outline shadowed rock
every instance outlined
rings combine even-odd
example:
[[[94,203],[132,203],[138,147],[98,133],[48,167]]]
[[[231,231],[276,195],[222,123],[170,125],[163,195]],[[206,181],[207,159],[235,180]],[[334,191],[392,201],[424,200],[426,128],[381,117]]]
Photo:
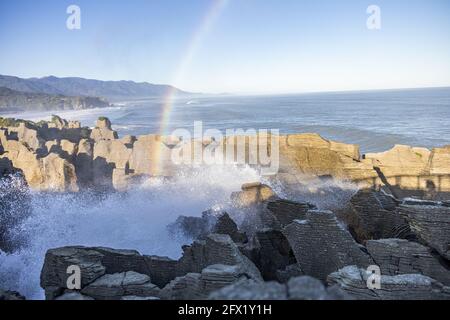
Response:
[[[441,206],[412,206],[402,205],[400,208],[400,213],[406,218],[413,233],[424,243],[434,249],[447,260],[450,260],[450,208]]]
[[[415,237],[411,232],[407,222],[398,212],[397,205],[398,204],[394,198],[372,190],[361,190],[354,195],[347,206],[343,209],[338,211],[338,217],[345,222],[352,234],[358,242],[363,243],[367,240],[373,239],[394,238],[401,238],[414,239]]]
[[[349,295],[359,300],[435,300],[450,299],[450,292],[448,287],[445,287],[440,283],[426,276],[414,274],[391,276],[381,276],[381,289],[369,289],[367,285],[368,278],[371,274],[364,269],[360,269],[355,266],[348,266],[336,272],[330,274],[327,281],[332,285],[336,284]]]
[[[350,234],[338,221],[336,217],[332,212],[326,211],[308,211],[305,215],[305,220],[296,220],[288,226],[284,228],[283,232],[290,244],[300,267],[305,274],[323,280],[331,273],[345,266],[354,264],[364,267],[372,264],[372,260],[353,239]]]
[[[434,279],[446,285],[450,285],[450,269],[445,266],[445,262],[440,263],[439,259],[433,254],[430,249],[418,243],[408,241],[399,239],[385,239],[383,240],[376,240],[368,241],[366,245],[368,251],[374,260],[375,264],[380,267],[382,274],[394,276],[400,274],[421,274]]]
[[[117,300],[124,296],[154,297],[158,297],[160,294],[160,290],[156,285],[152,284],[149,276],[131,271],[113,274],[106,274],[84,288],[81,292],[83,294],[98,300]]]
[[[209,295],[209,299],[216,300],[349,300],[351,297],[338,288],[325,288],[321,281],[307,276],[293,278],[286,284],[281,284],[277,282],[266,282],[260,283],[247,279],[243,279],[231,285],[214,292]]]

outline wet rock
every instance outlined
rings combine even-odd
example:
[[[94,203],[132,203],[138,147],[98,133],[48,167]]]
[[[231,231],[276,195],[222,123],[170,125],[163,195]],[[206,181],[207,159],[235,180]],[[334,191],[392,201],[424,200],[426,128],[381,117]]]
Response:
[[[237,224],[233,221],[228,214],[229,213],[223,213],[218,219],[212,231],[217,234],[224,234],[229,235],[234,242],[239,243],[244,243],[248,241],[247,236],[243,233],[239,231]]]
[[[72,301],[86,301],[95,300],[94,298],[87,296],[75,291],[71,291],[73,292],[67,292],[55,298],[55,300]]]
[[[305,275],[304,274],[300,267],[297,263],[289,265],[288,265],[285,269],[276,271],[276,280],[281,283],[286,283],[292,278],[293,278]]]
[[[418,243],[397,239],[384,239],[382,240],[376,240],[368,241],[366,245],[368,251],[374,260],[375,264],[381,268],[382,274],[394,276],[400,274],[421,274],[434,279],[446,285],[450,285],[450,268],[443,262],[441,263],[437,257],[433,255],[430,249]]]
[[[280,200],[269,201],[267,204],[267,208],[272,214],[278,222],[280,227],[284,227],[291,223],[295,220],[303,220],[307,211],[309,210],[316,209],[316,207],[309,203],[302,203],[285,200],[280,199]]]
[[[198,273],[189,273],[185,275],[176,278],[172,281],[165,287],[161,291],[161,298],[168,300],[189,300],[200,299],[202,294],[200,281],[201,275]]]
[[[118,300],[124,296],[155,297],[159,296],[160,290],[156,285],[152,284],[149,276],[137,273],[132,271],[124,272],[123,273],[109,274],[104,275],[82,289],[81,293],[97,300]]]
[[[288,241],[281,231],[275,230],[267,229],[257,232],[255,237],[258,244],[258,248],[256,256],[253,260],[261,272],[262,275],[265,280],[278,280],[278,274],[279,270],[285,270],[290,265],[297,263],[291,247]]]
[[[190,272],[199,273],[205,268],[209,266],[218,264],[235,266],[238,265],[244,270],[248,277],[262,282],[262,278],[260,273],[256,266],[244,255],[240,251],[237,245],[232,240],[229,235],[210,234],[204,241],[196,241],[190,246],[186,246],[183,248],[184,252],[182,257],[179,261],[179,272],[185,274]]]
[[[21,300],[25,300],[25,297],[20,294],[20,293],[13,291],[5,291],[0,289],[0,301],[12,301]]]
[[[404,217],[399,214],[397,208],[397,203],[395,199],[380,192],[378,192],[368,189],[357,191],[351,199],[349,204],[344,209],[340,210],[337,214],[340,219],[345,222],[352,234],[359,243],[363,243],[367,240],[373,239],[396,238],[416,239],[411,232],[408,224]]]
[[[210,300],[280,300],[286,300],[287,298],[286,286],[275,282],[257,282],[247,279],[243,279],[233,284],[225,287],[210,294],[208,298]]]
[[[211,233],[218,220],[214,215],[207,211],[202,214],[202,217],[193,217],[179,216],[175,222],[167,226],[168,231],[173,237],[177,238],[182,237],[190,239],[205,239],[207,235]]]
[[[54,299],[62,291],[67,288],[67,281],[69,274],[67,273],[68,267],[74,265],[80,267],[81,271],[81,286],[83,287],[94,281],[106,273],[106,269],[102,262],[104,255],[92,249],[81,247],[66,247],[62,248],[48,250],[46,254],[43,268],[41,272],[41,286],[46,292],[46,299]]]
[[[216,300],[349,300],[352,298],[337,287],[326,288],[320,280],[305,276],[291,279],[288,284],[281,284],[275,281],[269,282],[257,282],[247,279],[242,279],[228,286],[214,292],[209,295],[209,299]]]
[[[450,208],[439,206],[412,206],[402,205],[400,208],[400,212],[405,218],[407,220],[412,231],[423,243],[434,249],[443,257],[448,260],[450,260]]]
[[[336,286],[329,287],[325,287],[322,282],[317,279],[307,276],[301,276],[290,279],[287,284],[288,296],[290,300],[352,300],[351,296]]]
[[[273,199],[277,197],[274,191],[268,186],[258,182],[254,183],[243,184],[241,192],[236,192],[231,195],[231,198],[236,207],[248,207],[256,205],[268,200]]]
[[[186,299],[190,300],[197,299],[206,299],[210,293],[221,289],[243,279],[249,279],[248,274],[242,266],[243,265],[222,265],[218,264],[209,266],[202,270],[201,274],[195,273],[190,273],[182,277],[178,277],[167,285],[162,291],[162,297],[166,299]]]
[[[305,220],[296,220],[291,224],[284,228],[283,232],[290,244],[300,267],[305,274],[317,278],[321,280],[325,280],[329,274],[345,266],[354,264],[362,267],[366,267],[372,264],[370,256],[363,252],[363,248],[358,245],[347,230],[341,224],[333,213],[328,211],[308,211],[305,215]]]
[[[329,275],[328,279],[328,283],[337,285],[349,295],[358,300],[435,300],[450,299],[450,292],[448,287],[445,287],[440,283],[426,276],[415,274],[391,276],[381,276],[381,289],[368,289],[367,283],[368,278],[371,274],[364,269],[360,269],[355,266],[348,266],[336,272]]]
[[[161,288],[168,284],[171,280],[175,279],[180,273],[178,270],[178,261],[171,259],[167,257],[151,256],[144,256],[146,263],[148,267],[148,274],[151,278],[153,283],[157,285]]]

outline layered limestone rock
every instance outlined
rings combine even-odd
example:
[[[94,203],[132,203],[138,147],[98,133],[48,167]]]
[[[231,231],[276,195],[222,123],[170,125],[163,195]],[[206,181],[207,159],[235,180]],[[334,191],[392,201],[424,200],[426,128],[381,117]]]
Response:
[[[442,206],[432,206],[426,205],[422,206],[418,205],[413,206],[409,205],[402,205],[400,208],[400,212],[408,222],[412,232],[424,243],[428,246],[434,249],[443,257],[448,260],[450,260],[450,208]]]
[[[382,240],[372,240],[367,242],[366,246],[369,253],[373,259],[376,265],[380,266],[381,274],[393,276],[401,274],[422,274],[438,281],[445,285],[450,285],[450,269],[445,262],[441,261],[434,255],[430,249],[418,243],[408,241],[399,239],[384,239]]]
[[[369,289],[368,284],[368,280],[372,273],[354,266],[347,266],[334,273],[330,274],[327,281],[331,285],[337,285],[349,295],[358,300],[446,300],[450,299],[450,292],[449,287],[445,287],[440,283],[426,276],[415,274],[388,276],[382,275],[380,279],[381,289]]]
[[[367,240],[373,239],[394,238],[405,238],[412,239],[414,237],[410,230],[408,223],[403,216],[399,214],[397,207],[397,200],[380,192],[369,190],[360,190],[353,196],[348,204],[343,209],[339,210],[337,214],[340,219],[345,222],[352,234],[359,243],[363,243]]]
[[[231,198],[236,207],[248,207],[256,205],[271,199],[277,198],[276,194],[270,187],[259,182],[251,183],[242,185],[242,192],[236,192],[231,195]]]
[[[432,199],[448,198],[448,192],[450,192],[450,179],[449,170],[450,148],[446,147],[442,148],[436,148],[431,151],[424,148],[417,148],[401,145],[396,145],[390,150],[382,153],[368,154],[365,157],[379,173],[382,184],[388,186],[392,193],[398,197],[403,197],[412,195]]]
[[[91,297],[97,300],[118,300],[124,297],[130,296],[141,297],[160,297],[160,290],[156,285],[152,284],[149,276],[131,271],[113,274],[106,274],[99,278],[82,289],[81,294]]]
[[[94,129],[82,127],[79,122],[70,122],[55,116],[49,122],[33,123],[29,121],[16,120],[3,123],[12,125],[0,129],[0,160],[2,171],[9,169],[4,159],[10,161],[13,170],[22,171],[31,187],[38,190],[47,190],[57,184],[56,190],[75,191],[73,180],[69,183],[61,182],[49,183],[43,176],[39,160],[53,153],[75,166],[78,186],[85,187],[113,188],[124,192],[145,177],[158,176],[169,177],[174,175],[180,167],[200,165],[211,154],[216,160],[227,161],[231,151],[232,161],[240,161],[258,169],[267,165],[267,159],[262,159],[265,150],[265,157],[274,156],[274,170],[261,170],[262,174],[278,181],[288,190],[298,190],[314,182],[318,183],[324,179],[349,181],[363,187],[387,187],[397,198],[412,195],[432,199],[450,199],[450,147],[438,148],[431,150],[406,146],[396,146],[387,152],[360,156],[359,146],[326,140],[317,134],[298,134],[283,136],[265,135],[225,137],[221,142],[212,138],[184,141],[178,137],[150,135],[136,137],[128,136],[120,139],[107,118],[100,117]],[[246,207],[277,198],[267,186],[258,183],[244,186],[242,192],[233,194],[235,205]]]
[[[105,118],[102,117],[97,120],[95,128],[92,131],[90,137],[93,140],[97,142],[103,140],[113,140],[118,139],[118,133],[113,130],[112,129],[112,125],[109,119]]]
[[[194,273],[190,273],[185,276],[177,278],[169,283],[166,287],[162,289],[161,296],[165,299],[174,299],[178,300],[189,299],[206,299],[209,294],[220,289],[228,286],[242,279],[249,279],[247,273],[238,265],[222,265],[218,264],[209,266],[204,269],[198,274]]]
[[[260,273],[256,266],[240,252],[238,248],[228,235],[211,234],[203,241],[197,241],[188,247],[184,247],[184,254],[178,261],[163,257],[149,256],[143,256],[133,250],[117,250],[106,248],[67,247],[48,250],[41,274],[41,286],[45,291],[47,299],[54,299],[75,292],[84,296],[99,300],[112,299],[116,300],[131,297],[158,298],[163,297],[172,299],[172,295],[177,296],[176,289],[191,279],[191,274],[197,274],[200,297],[207,297],[207,293],[228,285],[244,277],[256,281],[263,281]],[[76,291],[67,289],[67,280],[70,275],[67,271],[69,266],[78,266],[81,271],[81,289]],[[195,297],[192,292],[188,291],[191,300]]]
[[[255,238],[256,245],[248,253],[251,259],[259,269],[263,277],[266,281],[275,280],[283,282],[279,275],[279,271],[286,271],[287,268],[297,262],[291,247],[288,241],[280,230],[266,229],[265,230],[261,230],[256,233]]]
[[[372,264],[372,260],[355,241],[350,234],[341,224],[333,213],[328,211],[314,211],[312,210],[305,213],[305,220],[296,220],[292,223],[284,228],[283,232],[290,244],[298,263],[304,274],[317,278],[321,280],[325,280],[329,274],[349,265],[356,265],[365,268]]]
[[[351,297],[342,290],[336,287],[332,287],[326,288],[319,280],[306,276],[293,278],[286,284],[281,284],[275,281],[271,282],[258,283],[247,279],[243,279],[233,284],[216,291],[209,295],[209,299],[214,300],[351,300]]]
[[[371,185],[372,180],[376,180],[379,176],[372,166],[368,163],[361,161],[358,146],[334,142],[327,140],[316,134],[301,134],[297,135],[280,136],[279,140],[280,150],[280,179],[287,184],[294,184],[316,177],[332,177],[339,180],[349,180],[354,181],[363,185]]]

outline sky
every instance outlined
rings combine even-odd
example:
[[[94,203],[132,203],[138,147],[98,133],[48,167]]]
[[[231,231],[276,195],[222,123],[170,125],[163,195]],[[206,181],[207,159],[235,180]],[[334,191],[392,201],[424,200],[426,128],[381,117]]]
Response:
[[[0,74],[28,77],[39,77],[51,75],[62,77],[73,76],[105,80],[127,80],[174,85],[186,91],[210,93],[253,93],[262,94],[306,92],[450,86],[450,1],[445,0],[177,0],[0,0]],[[69,30],[66,25],[68,5],[78,5],[81,10],[81,30]],[[377,5],[381,10],[381,29],[370,31],[365,23],[370,16],[366,11],[370,5]]]

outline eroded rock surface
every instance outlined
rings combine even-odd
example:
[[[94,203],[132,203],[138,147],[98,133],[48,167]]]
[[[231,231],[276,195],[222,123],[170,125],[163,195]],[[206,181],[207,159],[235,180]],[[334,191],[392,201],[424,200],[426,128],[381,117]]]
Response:
[[[372,274],[363,269],[354,266],[348,266],[328,276],[328,283],[332,285],[336,284],[349,295],[359,300],[435,300],[450,299],[450,293],[449,288],[444,286],[440,283],[426,276],[415,274],[388,276],[381,276],[381,289],[377,290],[369,289],[367,283],[368,277]]]
[[[357,265],[365,268],[372,264],[372,260],[368,254],[363,251],[363,247],[357,244],[350,234],[338,220],[335,214],[329,211],[311,211],[306,212],[304,220],[296,220],[292,223],[284,228],[283,232],[290,244],[300,267],[305,274],[323,280],[325,280],[329,274],[339,269],[349,265]]]

